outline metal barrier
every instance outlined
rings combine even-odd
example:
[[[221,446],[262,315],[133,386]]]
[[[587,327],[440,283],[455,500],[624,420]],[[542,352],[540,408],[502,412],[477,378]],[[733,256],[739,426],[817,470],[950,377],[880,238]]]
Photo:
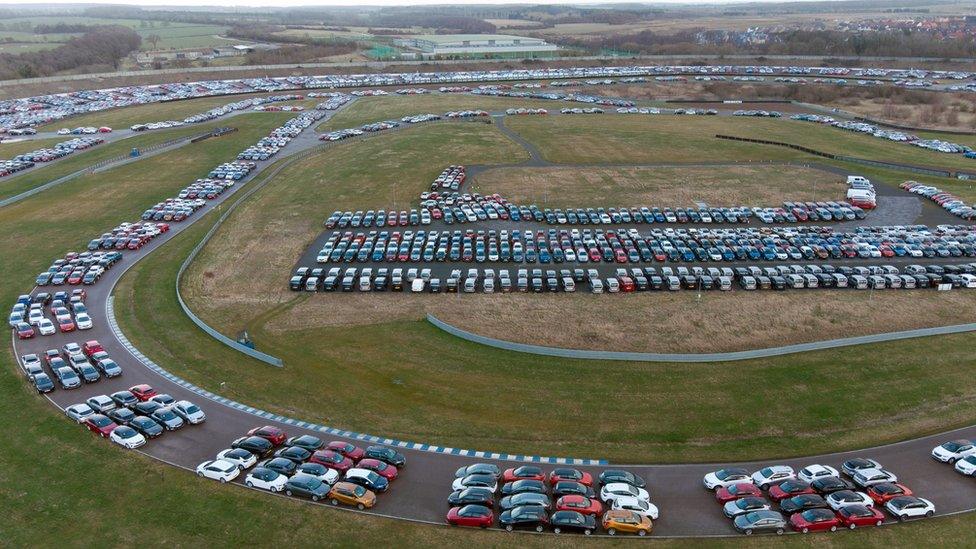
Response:
[[[954,177],[960,174],[969,175],[964,172],[956,172],[921,166],[873,160],[836,154],[828,153],[789,143],[767,140],[716,134],[716,138],[720,139],[779,146],[826,158],[872,166],[880,167],[940,177]]]
[[[0,201],[0,208],[6,207],[49,189],[86,174],[91,174],[112,164],[122,165],[145,157],[145,155],[134,157],[127,154],[103,160],[71,173],[8,198]],[[195,136],[186,136],[169,140],[150,146],[142,150],[146,153],[152,153],[175,145],[185,141],[189,141]]]
[[[931,336],[964,333],[976,331],[976,323],[893,332],[864,336],[828,340],[785,346],[724,353],[680,354],[602,351],[561,348],[519,343],[501,340],[472,333],[444,322],[428,313],[426,317],[427,321],[442,331],[464,340],[503,350],[539,355],[573,359],[648,362],[672,362],[693,363],[720,362],[755,359],[805,352]]]

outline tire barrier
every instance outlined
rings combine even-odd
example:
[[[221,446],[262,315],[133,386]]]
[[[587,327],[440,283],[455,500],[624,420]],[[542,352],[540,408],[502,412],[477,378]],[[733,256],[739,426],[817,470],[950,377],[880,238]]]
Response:
[[[601,360],[643,362],[671,362],[694,363],[721,362],[756,359],[813,351],[923,337],[964,333],[976,331],[976,323],[910,330],[828,340],[784,346],[733,352],[690,354],[624,352],[570,349],[512,342],[475,334],[447,323],[428,313],[425,318],[430,324],[451,335],[472,342],[503,350],[546,356],[586,360]]]

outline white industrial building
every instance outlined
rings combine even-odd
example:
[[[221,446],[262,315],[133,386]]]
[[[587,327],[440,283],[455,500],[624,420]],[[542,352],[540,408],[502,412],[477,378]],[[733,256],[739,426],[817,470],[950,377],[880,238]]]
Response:
[[[447,57],[552,57],[559,48],[541,39],[520,36],[489,34],[447,34],[445,35],[422,35],[399,38],[395,41],[396,45],[418,51],[423,58]]]

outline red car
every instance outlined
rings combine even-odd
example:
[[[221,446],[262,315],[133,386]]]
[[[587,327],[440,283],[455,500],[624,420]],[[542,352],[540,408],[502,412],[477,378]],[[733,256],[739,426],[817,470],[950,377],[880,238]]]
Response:
[[[750,496],[763,497],[761,489],[753,484],[744,482],[731,485],[727,487],[716,490],[716,499],[723,504],[727,502]]]
[[[33,328],[30,324],[24,322],[18,323],[17,332],[18,337],[20,340],[33,338],[35,336],[35,332]]]
[[[519,480],[530,480],[545,481],[545,474],[539,466],[526,465],[518,467],[506,469],[503,473],[502,478],[503,483],[513,482]]]
[[[104,437],[108,437],[117,426],[111,419],[104,415],[100,414],[95,414],[88,416],[82,424],[92,432]]]
[[[83,301],[87,298],[87,293],[85,289],[79,288],[80,289],[76,289],[72,290],[72,296],[79,296]]]
[[[449,525],[456,526],[462,526],[486,528],[490,527],[494,520],[493,512],[487,507],[479,505],[467,505],[463,507],[454,507],[449,510],[446,518]]]
[[[104,351],[104,349],[97,340],[92,340],[84,343],[82,347],[82,351],[86,356],[90,358],[94,354],[101,351]]]
[[[69,318],[67,318],[58,322],[60,332],[71,332],[76,330],[76,326],[73,320]]]
[[[353,467],[353,462],[341,454],[332,450],[319,450],[314,452],[308,461],[312,463],[317,463],[344,473],[344,472]]]
[[[556,511],[575,511],[585,515],[599,516],[603,511],[602,505],[599,501],[580,495],[567,495],[559,498],[555,504]]]
[[[807,533],[813,531],[823,531],[825,530],[836,531],[838,527],[842,526],[841,522],[832,510],[820,508],[818,509],[811,509],[798,513],[793,514],[789,520],[791,527],[798,532]]]
[[[864,526],[880,526],[884,523],[885,517],[879,510],[862,505],[849,505],[841,508],[837,513],[837,517],[843,525],[851,529]]]
[[[350,443],[339,441],[332,441],[327,445],[327,449],[335,451],[352,460],[355,461],[362,459],[364,455],[364,450]]]
[[[362,459],[357,462],[357,467],[367,469],[375,472],[389,481],[395,480],[398,475],[398,471],[396,467],[376,459]]]
[[[273,426],[264,426],[252,429],[246,434],[249,436],[257,436],[265,439],[271,442],[274,446],[279,446],[285,442],[287,437],[286,433],[281,429]]]
[[[893,498],[900,496],[910,496],[914,495],[912,491],[902,484],[898,483],[885,482],[869,486],[866,491],[867,495],[879,506],[883,505]]]
[[[54,369],[52,362],[56,359],[60,360],[62,357],[60,351],[56,349],[50,349],[44,352],[44,358],[48,365]]]
[[[553,485],[561,481],[572,481],[577,482],[586,486],[592,486],[593,481],[592,477],[589,473],[578,471],[580,470],[569,468],[557,468],[552,471],[549,476],[549,484]]]
[[[786,481],[774,486],[769,489],[769,498],[777,502],[799,495],[810,494],[816,494],[815,490],[807,483],[801,480],[796,479]]]
[[[129,390],[139,401],[144,402],[157,395],[157,393],[149,384],[140,384],[129,388]]]

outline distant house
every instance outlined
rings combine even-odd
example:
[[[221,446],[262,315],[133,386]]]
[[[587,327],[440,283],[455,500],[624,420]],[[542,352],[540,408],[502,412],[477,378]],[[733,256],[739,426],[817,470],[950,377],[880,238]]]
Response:
[[[541,39],[518,36],[493,34],[449,34],[447,35],[427,35],[409,36],[396,39],[394,43],[399,46],[416,50],[422,58],[466,57],[472,58],[485,57],[510,57],[514,58],[535,57],[552,57],[559,48]]]

